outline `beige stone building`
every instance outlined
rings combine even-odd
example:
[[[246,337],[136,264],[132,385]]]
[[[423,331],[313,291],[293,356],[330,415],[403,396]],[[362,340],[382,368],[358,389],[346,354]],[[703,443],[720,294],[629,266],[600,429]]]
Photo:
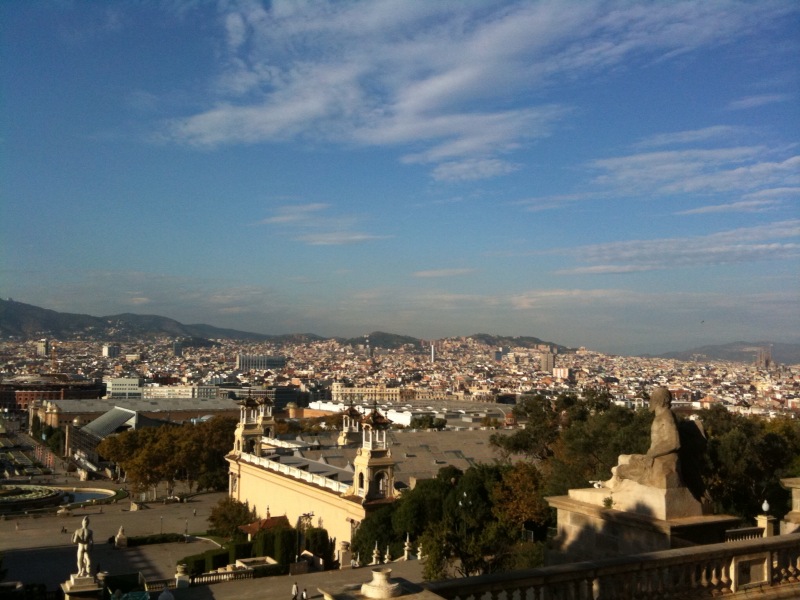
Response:
[[[234,448],[227,458],[230,466],[229,492],[231,497],[254,508],[258,518],[285,515],[294,526],[306,521],[315,526],[324,527],[337,542],[349,542],[358,526],[369,513],[394,500],[406,489],[414,487],[418,480],[435,477],[441,468],[451,465],[464,470],[475,464],[492,461],[496,456],[488,441],[493,430],[482,429],[418,432],[391,429],[389,421],[375,408],[365,416],[351,408],[342,412],[342,431],[284,440],[275,438],[271,404],[261,399],[248,399],[241,402],[240,421],[235,434]]]

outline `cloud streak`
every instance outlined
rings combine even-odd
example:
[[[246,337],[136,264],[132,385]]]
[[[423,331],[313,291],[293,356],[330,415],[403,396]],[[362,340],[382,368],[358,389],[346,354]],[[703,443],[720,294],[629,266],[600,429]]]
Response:
[[[617,2],[462,3],[377,1],[366,3],[302,3],[275,1],[268,7],[249,2],[227,3],[218,25],[227,52],[222,58],[216,96],[205,110],[170,121],[164,136],[179,143],[209,147],[302,139],[369,146],[410,146],[402,162],[430,164],[433,178],[442,181],[476,180],[508,174],[519,167],[508,155],[553,132],[572,108],[535,101],[511,101],[515,96],[531,98],[557,80],[598,76],[630,59],[663,60],[707,46],[722,44],[782,15],[788,8],[780,3],[735,4],[702,2],[664,3],[646,6]],[[726,133],[719,127],[695,134],[708,136]]]
[[[347,245],[388,238],[390,236],[367,233],[355,229],[362,217],[344,216],[332,216],[326,213],[331,206],[324,203],[311,203],[299,205],[289,205],[277,207],[274,215],[258,221],[256,225],[264,225],[273,227],[281,234],[303,243],[314,246]]]
[[[761,95],[748,96],[731,102],[726,106],[730,110],[739,110],[757,108],[765,105],[790,101],[793,97],[788,94],[765,94]]]
[[[418,278],[432,278],[455,277],[470,274],[475,272],[475,269],[469,268],[453,268],[450,269],[426,270],[414,272],[411,276]]]
[[[761,261],[776,261],[797,259],[800,255],[800,243],[785,240],[800,237],[800,220],[788,220],[764,225],[730,230],[703,236],[624,241],[583,246],[572,249],[563,249],[556,252],[572,256],[586,265],[557,271],[561,275],[619,274],[635,272]]]

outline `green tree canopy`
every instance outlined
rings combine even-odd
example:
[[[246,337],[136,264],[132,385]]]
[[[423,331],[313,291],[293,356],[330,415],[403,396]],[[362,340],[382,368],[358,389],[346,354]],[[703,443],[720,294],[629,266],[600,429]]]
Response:
[[[216,534],[226,538],[236,539],[245,536],[238,528],[243,525],[253,522],[256,518],[255,511],[249,508],[248,504],[240,502],[229,497],[225,497],[218,502],[212,509],[208,521],[211,528]]]

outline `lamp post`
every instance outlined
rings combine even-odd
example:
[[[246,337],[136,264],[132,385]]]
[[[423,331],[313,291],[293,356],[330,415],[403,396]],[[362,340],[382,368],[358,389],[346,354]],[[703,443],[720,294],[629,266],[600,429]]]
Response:
[[[163,534],[163,516],[160,516],[160,533]]]

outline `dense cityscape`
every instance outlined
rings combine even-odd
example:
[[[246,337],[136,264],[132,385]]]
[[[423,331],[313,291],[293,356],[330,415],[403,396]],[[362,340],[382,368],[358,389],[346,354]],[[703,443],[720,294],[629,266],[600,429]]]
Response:
[[[556,394],[591,387],[607,388],[617,402],[631,406],[640,403],[650,386],[667,386],[673,391],[676,407],[700,409],[716,404],[744,414],[776,415],[800,410],[800,366],[773,364],[766,350],[756,354],[751,364],[722,361],[684,361],[660,358],[611,356],[583,348],[559,352],[554,344],[541,344],[537,347],[494,347],[467,337],[403,345],[394,349],[370,347],[368,338],[356,347],[333,340],[279,344],[215,340],[205,348],[185,347],[173,339],[118,344],[82,341],[7,341],[0,344],[3,386],[33,384],[43,375],[75,384],[102,382],[108,389],[94,397],[193,398],[217,394],[213,388],[234,389],[242,396],[273,388],[292,392],[303,406],[314,400],[342,401],[341,390],[356,389],[361,399],[392,404],[414,404],[449,401],[514,404],[518,395],[534,393]],[[270,361],[258,368],[245,360],[259,357]],[[7,393],[3,400],[6,408],[24,408],[13,406]],[[360,399],[350,392],[348,399]],[[128,385],[120,392],[121,381]]]

